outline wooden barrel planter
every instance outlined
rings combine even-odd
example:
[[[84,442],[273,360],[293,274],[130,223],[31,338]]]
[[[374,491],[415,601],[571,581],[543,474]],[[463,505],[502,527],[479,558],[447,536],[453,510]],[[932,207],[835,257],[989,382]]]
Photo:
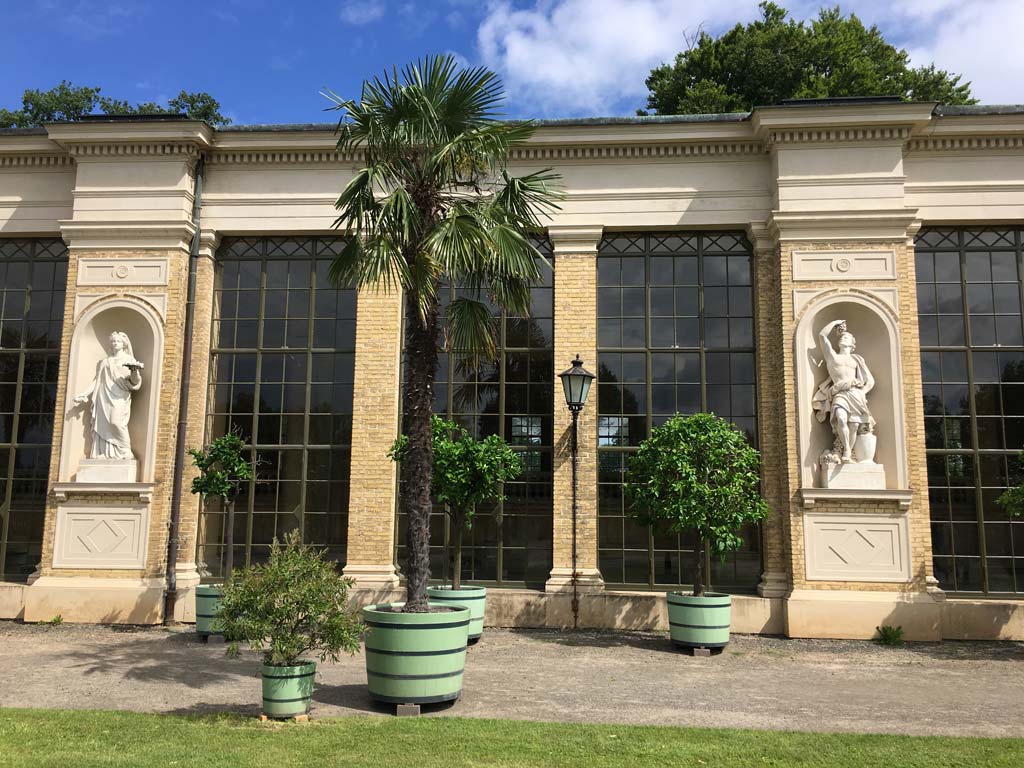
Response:
[[[470,608],[470,619],[468,639],[470,644],[478,642],[483,633],[487,591],[485,587],[475,586],[463,586],[456,590],[448,586],[433,586],[428,588],[428,595],[431,600],[446,605],[461,605]]]
[[[206,641],[210,635],[222,635],[221,631],[214,626],[216,618],[220,608],[220,600],[223,593],[223,585],[200,584],[195,589],[195,610],[196,620],[195,629],[198,636],[201,640]]]
[[[316,666],[315,662],[306,662],[292,666],[273,666],[264,664],[261,669],[262,677],[262,713],[270,718],[283,719],[308,714],[311,704]]]
[[[667,596],[670,639],[677,647],[716,649],[726,647],[730,638],[731,610],[731,595],[717,593],[707,593],[699,597],[679,592],[669,592]]]
[[[470,608],[431,603],[432,613],[401,613],[402,603],[367,605],[363,610],[363,619],[368,628],[365,643],[369,695],[378,702],[397,704],[420,704],[454,701],[461,695],[470,621]]]

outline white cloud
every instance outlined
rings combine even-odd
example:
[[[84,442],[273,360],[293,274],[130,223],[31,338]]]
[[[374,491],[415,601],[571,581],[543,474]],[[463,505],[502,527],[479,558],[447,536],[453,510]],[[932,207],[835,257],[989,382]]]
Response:
[[[508,2],[493,2],[478,30],[478,43],[483,61],[502,75],[511,98],[545,115],[594,114],[629,111],[645,103],[646,89],[644,82],[651,68],[671,59],[685,45],[684,32],[694,33],[701,26],[714,33],[741,20],[753,19],[757,11],[756,0],[542,0],[529,9],[516,9]]]
[[[652,68],[671,59],[686,45],[684,36],[701,28],[716,35],[736,24],[751,21],[759,15],[756,0],[538,0],[523,8],[507,0],[492,0],[476,34],[482,62],[501,74],[512,101],[536,115],[628,114],[646,102],[645,80]],[[973,94],[984,103],[1024,102],[1024,60],[1014,35],[1024,28],[1024,0],[1003,0],[849,0],[841,5],[844,13],[855,12],[866,25],[877,24],[889,42],[907,49],[915,66],[934,62],[939,68],[959,73],[972,82]],[[793,0],[781,3],[797,18],[814,18],[826,0]]]
[[[380,19],[386,10],[386,5],[378,0],[347,0],[340,6],[340,17],[343,22],[353,25],[364,25]]]
[[[869,0],[854,5],[857,14],[866,22],[877,23],[890,42],[908,50],[913,66],[935,63],[938,68],[960,74],[972,84],[972,94],[984,104],[1024,103],[1024,59],[1019,44],[1019,36],[1024,27],[1024,3],[1019,0],[911,0],[896,4],[874,0]]]

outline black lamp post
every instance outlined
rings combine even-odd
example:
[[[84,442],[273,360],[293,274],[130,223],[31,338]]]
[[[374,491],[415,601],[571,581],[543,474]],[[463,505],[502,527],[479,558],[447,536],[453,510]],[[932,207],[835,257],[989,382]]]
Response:
[[[578,416],[584,406],[595,375],[583,368],[583,362],[577,353],[570,369],[558,374],[563,386],[566,403],[572,415],[571,457],[572,475],[572,571],[571,580],[573,593],[572,602],[574,629],[578,629],[579,604],[578,595],[577,544],[577,463],[578,441]]]

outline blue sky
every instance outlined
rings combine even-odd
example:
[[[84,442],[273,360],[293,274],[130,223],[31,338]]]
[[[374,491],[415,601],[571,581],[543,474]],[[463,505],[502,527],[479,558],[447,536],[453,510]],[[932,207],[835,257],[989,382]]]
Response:
[[[182,89],[208,91],[220,100],[225,113],[238,124],[331,121],[319,92],[323,86],[353,97],[366,77],[428,53],[451,52],[467,63],[487,65],[503,76],[510,98],[506,112],[511,116],[551,117],[631,114],[644,103],[646,72],[684,47],[684,35],[702,28],[714,33],[757,16],[757,0],[329,0],[282,2],[269,0],[1,0],[0,45],[6,64],[0,75],[0,107],[18,108],[24,88],[49,88],[66,78],[79,85],[99,85],[105,95],[135,101],[164,101]],[[1016,45],[992,45],[1013,30],[1024,30],[1024,0],[855,0],[842,6],[881,28],[890,41],[908,49],[915,63],[936,62],[940,67],[965,74],[984,103],[1024,103],[1024,56]],[[780,1],[799,19],[815,15],[820,3],[801,0]]]

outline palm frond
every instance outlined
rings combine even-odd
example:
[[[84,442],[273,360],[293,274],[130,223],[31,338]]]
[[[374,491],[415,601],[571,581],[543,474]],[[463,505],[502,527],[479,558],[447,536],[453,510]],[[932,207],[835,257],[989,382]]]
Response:
[[[448,305],[446,317],[446,345],[449,350],[462,357],[474,369],[484,360],[493,360],[496,355],[497,344],[496,321],[491,309],[486,303],[466,296],[459,296]]]

